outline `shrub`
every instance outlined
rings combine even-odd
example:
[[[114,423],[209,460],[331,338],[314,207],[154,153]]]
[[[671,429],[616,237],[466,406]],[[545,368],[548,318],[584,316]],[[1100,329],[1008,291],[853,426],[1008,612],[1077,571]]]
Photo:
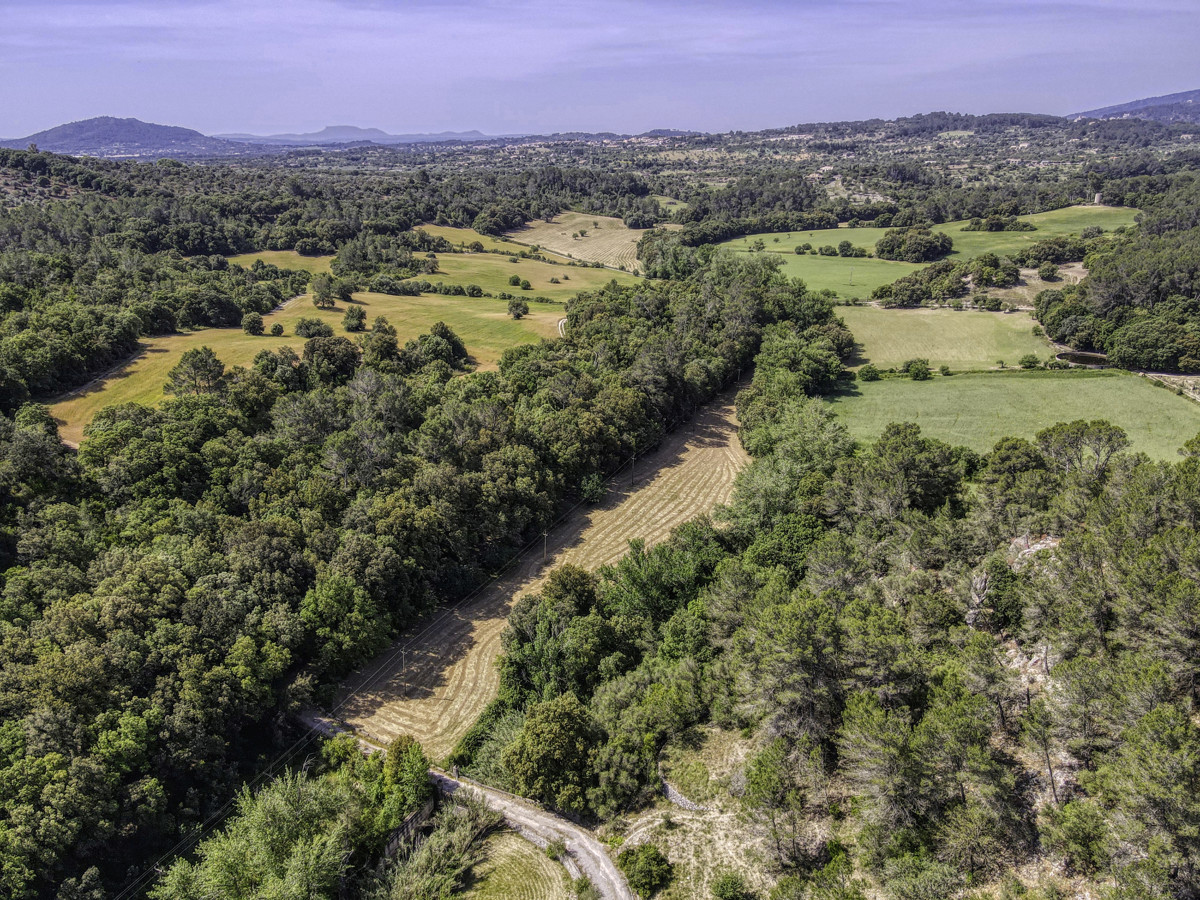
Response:
[[[668,885],[673,878],[673,866],[659,849],[653,845],[644,844],[636,848],[626,849],[619,854],[617,861],[631,888],[642,898],[651,898]]]
[[[264,330],[264,323],[261,315],[254,312],[249,312],[242,319],[241,325],[243,330],[246,334],[258,336],[263,334]]]
[[[1022,356],[1019,361],[1019,364],[1022,369],[1032,369],[1040,367],[1041,362],[1037,355],[1032,353]]]
[[[295,335],[306,339],[316,337],[333,337],[333,327],[318,319],[301,317],[295,327]]]
[[[514,286],[519,286],[521,283],[521,279],[519,275],[514,274],[509,277],[508,281],[509,285]]]
[[[346,311],[343,318],[342,323],[344,329],[349,332],[355,332],[363,330],[365,326],[367,316],[365,310],[360,306],[349,306]]]
[[[876,381],[880,380],[880,372],[873,364],[865,364],[858,372],[858,379],[864,381]]]
[[[586,503],[594,505],[600,503],[604,498],[607,492],[605,481],[599,473],[593,473],[582,480],[580,490],[581,499]]]
[[[521,290],[531,290],[532,286],[528,279],[522,279],[519,283]]]
[[[274,323],[271,327],[270,332],[272,336],[282,336],[284,332],[284,326],[280,323]]]
[[[513,298],[508,301],[507,311],[510,316],[515,320],[519,320],[530,311],[528,304],[525,300],[518,298]]]
[[[931,369],[927,359],[917,358],[918,359],[908,360],[900,367],[900,371],[915,381],[928,380],[931,376]]]
[[[1060,808],[1048,807],[1044,810],[1043,839],[1052,850],[1063,855],[1073,870],[1085,874],[1091,874],[1107,865],[1110,858],[1107,846],[1108,828],[1103,813],[1091,800],[1069,801]]]
[[[746,885],[744,877],[740,873],[725,871],[718,876],[713,883],[711,891],[714,900],[748,900],[752,896]]]
[[[942,376],[951,376],[951,370],[949,366],[944,364],[939,367],[939,371]]]
[[[1058,276],[1059,270],[1057,265],[1052,262],[1046,262],[1037,268],[1037,275],[1044,281],[1051,281],[1058,280]]]

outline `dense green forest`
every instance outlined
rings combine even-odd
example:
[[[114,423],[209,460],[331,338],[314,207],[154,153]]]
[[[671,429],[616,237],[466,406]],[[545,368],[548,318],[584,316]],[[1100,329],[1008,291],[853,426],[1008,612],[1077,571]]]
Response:
[[[652,796],[659,752],[701,723],[760,737],[743,796],[747,817],[772,832],[778,897],[856,897],[872,883],[897,898],[940,896],[990,881],[1048,852],[1071,872],[1116,885],[1114,897],[1188,897],[1200,863],[1195,672],[1197,449],[1173,466],[1126,453],[1124,435],[1101,421],[1065,424],[978,456],[895,424],[872,446],[856,446],[816,397],[842,383],[854,344],[830,297],[783,277],[769,255],[726,254],[711,243],[738,234],[863,222],[890,228],[888,253],[923,262],[950,251],[927,227],[957,218],[992,221],[1092,199],[1145,210],[1137,229],[1040,243],[1024,257],[936,262],[879,298],[891,305],[937,304],[1030,263],[1084,262],[1089,277],[1038,297],[1036,314],[1049,336],[1129,367],[1200,371],[1197,159],[1183,126],[938,115],[891,123],[829,124],[778,134],[673,137],[660,143],[354,150],[206,164],[108,162],[0,149],[0,893],[15,898],[111,897],[235,797],[238,814],[190,860],[167,871],[154,896],[210,896],[243,867],[245,896],[267,896],[296,871],[313,875],[313,897],[346,891],[346,866],[372,871],[352,886],[363,897],[420,897],[434,878],[447,897],[492,821],[482,809],[445,814],[432,839],[390,869],[374,869],[382,836],[421,800],[419,747],[371,761],[342,740],[256,794],[242,789],[295,739],[294,713],[329,696],[334,682],[432,609],[471,590],[605,474],[691,416],[745,367],[755,374],[738,402],[743,444],[754,458],[728,507],[596,574],[568,568],[515,608],[505,640],[500,695],[454,756],[474,774],[591,822],[605,822]],[[233,370],[201,351],[184,358],[160,406],[113,406],[98,414],[78,451],[64,445],[43,401],[128,359],[142,336],[237,325],[307,289],[309,274],[225,259],[255,249],[335,254],[333,291],[420,279],[449,244],[413,227],[436,222],[492,234],[569,209],[618,216],[647,230],[638,248],[647,281],[580,294],[568,304],[566,337],[507,350],[495,372],[468,371],[463,340],[443,324],[402,345],[383,317],[350,336],[322,334]],[[284,819],[289,829],[263,854],[264,823]],[[1014,538],[1053,536],[1041,553],[1017,553]],[[571,734],[572,757],[547,746],[546,734]],[[800,840],[805,822],[837,837]]]

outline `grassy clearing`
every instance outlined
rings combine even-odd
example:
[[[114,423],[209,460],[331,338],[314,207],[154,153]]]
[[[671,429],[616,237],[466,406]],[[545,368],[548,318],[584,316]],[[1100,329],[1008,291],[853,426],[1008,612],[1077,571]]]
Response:
[[[332,310],[317,310],[306,295],[263,317],[267,332],[275,322],[284,325],[285,336],[249,336],[239,328],[209,329],[150,338],[141,342],[142,352],[122,368],[51,405],[51,412],[61,424],[62,438],[78,444],[86,424],[105,406],[131,402],[153,405],[164,399],[162,388],[168,373],[186,350],[209,345],[227,367],[250,365],[259,350],[291,346],[299,352],[305,341],[293,333],[300,317],[319,318],[329,323],[337,334],[345,335],[340,323],[347,307],[342,303]],[[383,314],[398,331],[401,343],[429,330],[436,321],[444,321],[461,337],[475,361],[482,367],[494,366],[505,348],[557,335],[557,324],[563,313],[562,306],[531,304],[529,315],[518,322],[508,317],[506,300],[441,296],[399,297],[369,293],[355,294],[356,302],[367,310],[368,322]]]
[[[524,245],[478,232],[473,229],[450,226],[442,226],[431,224],[424,224],[416,227],[432,236],[444,238],[457,248],[464,248],[475,242],[481,243],[486,251],[500,251],[506,253],[516,253],[526,249]]]
[[[688,209],[690,206],[689,202],[679,200],[665,195],[653,195],[653,197],[658,203],[661,210],[665,213],[669,213]]]
[[[1026,312],[998,313],[993,312],[943,309],[884,309],[876,307],[839,307],[836,311],[853,333],[858,344],[857,356],[850,361],[855,367],[870,362],[880,370],[895,367],[910,359],[927,358],[933,367],[948,365],[954,370],[995,368],[1000,359],[1008,365],[1015,365],[1022,356],[1033,353],[1043,360],[1053,355],[1053,348],[1046,339],[1032,335],[1034,319]]]
[[[520,243],[538,246],[567,257],[593,262],[614,268],[622,267],[631,272],[638,270],[636,246],[645,230],[627,228],[622,219],[574,212],[564,212],[549,222],[536,220],[519,229],[509,232],[507,236]],[[585,231],[584,236],[572,237]]]
[[[815,248],[838,245],[843,239],[871,252],[887,230],[880,228],[843,228],[744,236],[726,241],[720,245],[736,252],[748,252],[756,240],[763,240],[766,251],[780,253],[786,274],[803,279],[812,290],[830,289],[847,298],[866,298],[878,286],[892,282],[921,268],[918,264],[866,258],[852,259],[794,254],[796,246],[808,242]],[[953,222],[935,226],[935,230],[949,234],[955,243],[951,259],[968,259],[989,251],[1002,255],[1051,237],[1078,233],[1091,225],[1109,230],[1133,223],[1138,210],[1120,207],[1077,206],[1020,218],[1034,224],[1038,230],[1030,232],[962,232],[965,222]]]
[[[622,821],[626,847],[650,841],[661,848],[676,867],[674,881],[657,900],[688,900],[712,897],[713,882],[722,871],[740,872],[757,897],[766,897],[775,879],[771,873],[776,870],[765,828],[747,818],[731,788],[758,747],[755,739],[713,727],[700,727],[686,741],[666,747],[662,761],[665,776],[685,796],[707,808],[700,810],[685,810],[661,800],[652,807],[632,813]]]
[[[329,273],[334,256],[303,256],[291,250],[281,251],[263,251],[235,256],[228,258],[229,262],[249,268],[257,260],[261,259],[264,263],[274,265],[280,268],[298,271],[306,271],[314,274]]]
[[[485,860],[474,867],[474,885],[461,896],[466,900],[568,900],[573,894],[565,868],[560,863],[550,860],[543,851],[513,832],[505,831],[489,836],[484,844]]]
[[[439,274],[423,277],[433,283],[440,281],[450,284],[475,284],[494,294],[505,292],[529,298],[537,296],[564,302],[582,291],[595,289],[615,280],[622,284],[633,284],[639,280],[636,276],[626,273],[584,266],[575,266],[502,256],[495,254],[466,253],[462,254],[442,254],[438,256]],[[525,291],[511,285],[508,280],[514,275],[529,281],[532,289]],[[552,283],[551,279],[557,279],[559,284]]]
[[[980,452],[988,451],[1003,436],[1033,437],[1039,430],[1062,421],[1105,419],[1125,429],[1134,449],[1160,459],[1178,460],[1177,448],[1200,431],[1200,406],[1140,377],[1112,371],[1035,371],[1023,372],[967,374],[921,382],[898,378],[869,383],[856,383],[850,391],[830,398],[833,408],[856,439],[873,441],[888,423],[912,421],[920,425],[924,434],[957,445],[964,445]]]

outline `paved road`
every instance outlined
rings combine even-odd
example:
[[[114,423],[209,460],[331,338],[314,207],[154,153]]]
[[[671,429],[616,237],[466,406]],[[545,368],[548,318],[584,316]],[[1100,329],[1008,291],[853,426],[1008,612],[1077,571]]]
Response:
[[[438,770],[430,770],[440,792],[449,795],[462,791],[482,799],[489,807],[501,813],[512,828],[528,839],[540,844],[562,839],[572,859],[606,900],[637,900],[625,879],[600,842],[587,831],[560,817],[513,796],[476,783],[458,780]]]

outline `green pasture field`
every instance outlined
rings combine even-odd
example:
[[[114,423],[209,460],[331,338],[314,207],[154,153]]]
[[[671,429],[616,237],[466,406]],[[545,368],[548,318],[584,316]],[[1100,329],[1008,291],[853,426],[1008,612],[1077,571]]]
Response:
[[[801,278],[813,290],[835,290],[840,297],[864,299],[878,286],[890,283],[921,268],[920,264],[865,258],[853,259],[794,254],[798,244],[811,243],[814,249],[828,245],[836,247],[843,239],[871,253],[887,229],[871,227],[842,228],[749,235],[722,242],[720,246],[739,252],[749,252],[754,241],[763,240],[766,252],[779,252],[784,263],[783,270],[788,276]],[[1086,227],[1097,226],[1107,230],[1134,224],[1138,210],[1121,207],[1078,206],[1019,218],[1034,224],[1038,230],[1030,232],[963,232],[964,220],[935,226],[934,230],[949,234],[955,244],[950,259],[969,259],[988,251],[1002,255],[1050,237],[1079,233]]]
[[[1033,336],[1034,319],[1026,312],[1001,313],[971,310],[933,309],[886,309],[868,306],[852,307],[846,306],[835,310],[853,333],[857,343],[856,355],[850,361],[852,367],[870,363],[880,369],[894,368],[913,358],[926,358],[934,368],[946,364],[956,371],[997,368],[1000,359],[1010,366],[1016,366],[1021,357],[1031,353],[1044,360],[1054,355],[1053,347],[1045,338]]]
[[[187,350],[208,345],[228,368],[250,365],[259,351],[288,345],[299,352],[306,340],[293,334],[300,317],[318,318],[331,324],[335,334],[355,338],[340,327],[347,304],[339,303],[332,311],[315,308],[306,294],[263,317],[267,333],[275,322],[283,325],[286,333],[282,337],[246,335],[240,328],[214,328],[148,338],[141,342],[141,352],[126,365],[51,405],[51,413],[60,422],[62,438],[78,444],[87,423],[105,406],[131,402],[153,405],[165,398],[162,389],[168,373]],[[366,309],[369,324],[376,316],[385,316],[396,329],[401,343],[428,331],[436,321],[443,321],[463,340],[473,360],[482,368],[494,367],[505,348],[557,336],[557,324],[564,314],[563,306],[531,303],[529,315],[517,321],[507,315],[507,302],[499,299],[454,297],[431,294],[415,297],[400,297],[371,293],[355,294],[355,303]]]
[[[433,283],[441,281],[447,284],[478,285],[485,291],[496,294],[506,292],[528,298],[539,296],[554,300],[565,302],[580,292],[604,286],[615,279],[622,284],[634,284],[641,280],[637,276],[609,269],[570,265],[566,263],[552,263],[491,254],[468,253],[464,254],[441,254],[438,258],[440,273],[421,277]],[[513,274],[530,281],[531,289],[527,291],[509,284],[509,279]],[[559,278],[559,284],[552,284],[550,278]]]
[[[457,248],[464,248],[475,242],[481,243],[485,250],[493,250],[508,253],[518,253],[529,249],[525,246],[478,232],[473,229],[450,226],[442,226],[431,224],[424,224],[415,227],[433,236],[444,238]]]
[[[311,272],[312,274],[329,273],[334,256],[304,256],[291,250],[263,251],[228,257],[228,262],[249,268],[257,260],[261,259],[264,263],[274,265],[282,269]]]
[[[1200,431],[1200,405],[1157,386],[1151,380],[1121,372],[1088,370],[1056,371],[1038,370],[937,376],[923,383],[897,377],[869,383],[857,382],[850,388],[828,398],[834,410],[856,439],[874,441],[889,422],[916,422],[924,435],[982,452],[990,450],[1005,435],[1031,438],[1039,431],[1058,422],[1105,419],[1125,429],[1133,449],[1158,459],[1177,460],[1177,449]]]

